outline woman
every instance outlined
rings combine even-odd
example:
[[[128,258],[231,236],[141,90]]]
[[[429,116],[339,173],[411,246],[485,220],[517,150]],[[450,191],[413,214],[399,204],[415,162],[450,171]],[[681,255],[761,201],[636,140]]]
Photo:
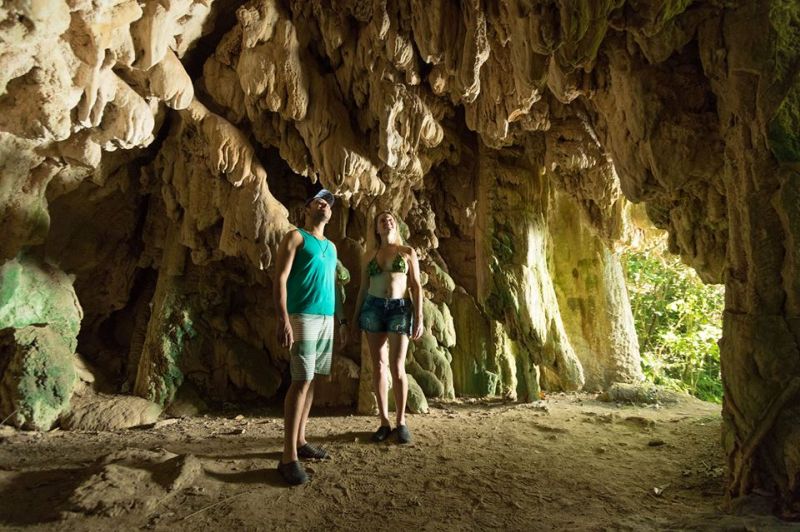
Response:
[[[353,323],[365,331],[373,364],[373,384],[377,400],[381,424],[372,437],[373,441],[382,442],[392,433],[388,412],[387,364],[391,372],[396,410],[396,434],[398,443],[410,443],[411,435],[405,421],[405,411],[408,389],[405,363],[409,340],[420,338],[423,332],[423,299],[418,258],[413,248],[403,245],[398,230],[397,220],[391,212],[385,211],[377,215],[375,221],[376,252],[370,261],[364,261]]]

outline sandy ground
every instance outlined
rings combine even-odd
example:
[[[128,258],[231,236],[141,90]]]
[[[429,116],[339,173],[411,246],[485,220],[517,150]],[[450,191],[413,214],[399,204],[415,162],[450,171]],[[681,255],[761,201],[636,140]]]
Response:
[[[334,459],[305,464],[313,479],[305,487],[285,488],[275,470],[282,443],[282,423],[277,410],[227,410],[203,417],[163,420],[153,427],[104,433],[54,431],[42,434],[5,430],[0,438],[0,527],[54,530],[116,530],[120,529],[261,530],[283,529],[416,530],[753,530],[798,529],[766,515],[721,515],[724,474],[718,406],[689,399],[670,406],[626,406],[599,402],[592,395],[554,395],[537,404],[466,401],[434,405],[429,415],[409,416],[414,442],[404,447],[391,441],[376,445],[368,440],[377,419],[340,413],[312,413],[308,440],[325,445]]]

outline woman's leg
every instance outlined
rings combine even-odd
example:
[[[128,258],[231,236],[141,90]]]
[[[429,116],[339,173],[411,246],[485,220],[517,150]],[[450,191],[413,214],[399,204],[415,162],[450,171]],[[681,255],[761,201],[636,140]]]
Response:
[[[378,408],[382,426],[390,426],[390,421],[388,417],[388,384],[387,380],[388,358],[387,333],[380,333],[366,332],[367,338],[373,366],[372,376],[373,378],[373,386],[376,396]]]
[[[405,367],[406,356],[410,338],[406,335],[397,333],[389,333],[388,336],[390,368],[393,380],[393,390],[396,408],[396,421],[398,426],[405,425],[405,414],[408,390],[408,382]]]

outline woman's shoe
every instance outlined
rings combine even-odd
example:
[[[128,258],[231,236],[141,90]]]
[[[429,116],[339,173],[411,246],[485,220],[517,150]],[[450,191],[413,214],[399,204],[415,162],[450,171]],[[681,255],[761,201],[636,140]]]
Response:
[[[280,462],[277,467],[278,471],[288,485],[300,485],[308,482],[308,476],[298,461],[294,461],[284,464]]]
[[[315,459],[320,460],[329,459],[330,457],[329,453],[324,449],[320,447],[315,446],[309,443],[304,444],[304,445],[297,448],[297,453],[300,458],[309,459]]]
[[[372,441],[377,442],[381,442],[387,439],[392,432],[391,427],[382,425],[372,436]]]
[[[406,425],[399,425],[395,430],[397,438],[397,442],[400,444],[409,444],[412,440],[411,433]]]

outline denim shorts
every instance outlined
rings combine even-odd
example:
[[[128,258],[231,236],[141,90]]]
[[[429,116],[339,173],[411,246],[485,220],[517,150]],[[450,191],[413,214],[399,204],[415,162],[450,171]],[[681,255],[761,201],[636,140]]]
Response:
[[[359,326],[364,332],[381,333],[397,333],[411,336],[413,329],[413,306],[410,299],[392,299],[380,298],[367,294],[361,309],[359,317]]]

